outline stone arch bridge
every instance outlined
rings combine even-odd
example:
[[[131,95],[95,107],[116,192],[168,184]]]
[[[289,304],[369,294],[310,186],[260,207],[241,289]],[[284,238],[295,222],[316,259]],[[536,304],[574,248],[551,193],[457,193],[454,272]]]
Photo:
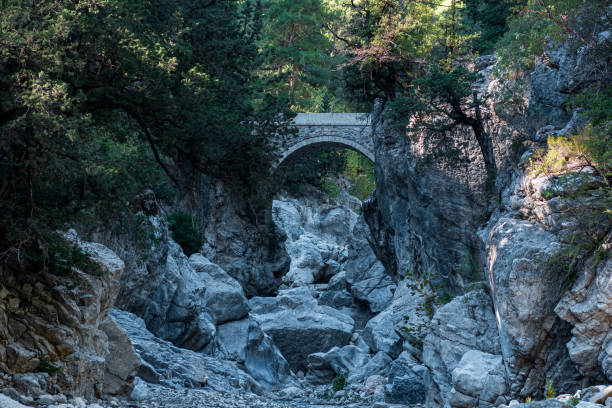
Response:
[[[373,135],[373,129],[370,115],[365,113],[299,113],[294,119],[292,125],[297,129],[297,133],[288,135],[277,141],[278,150],[280,155],[275,167],[279,166],[304,153],[310,148],[323,145],[342,146],[356,151],[364,155],[373,162],[375,162]]]

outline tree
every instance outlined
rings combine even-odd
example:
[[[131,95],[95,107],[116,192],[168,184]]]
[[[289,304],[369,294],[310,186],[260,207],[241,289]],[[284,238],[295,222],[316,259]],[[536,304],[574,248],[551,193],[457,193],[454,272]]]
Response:
[[[170,179],[176,190],[189,191],[198,175],[204,174],[223,179],[247,192],[257,190],[257,184],[267,172],[272,158],[267,143],[274,121],[266,120],[283,109],[282,100],[266,95],[258,76],[261,60],[256,44],[258,23],[254,9],[230,0],[203,1],[181,0],[90,1],[46,0],[4,0],[0,19],[0,257],[19,248],[45,252],[48,235],[87,214],[100,218],[105,213],[130,213],[125,203],[144,189],[166,190]]]
[[[328,25],[328,29],[348,58],[340,67],[344,70],[348,88],[352,90],[355,96],[365,98],[371,101],[378,97],[382,97],[393,101],[398,90],[407,86],[417,73],[426,57],[432,50],[434,34],[438,29],[435,25],[435,9],[428,4],[419,1],[403,2],[396,2],[388,0],[366,0],[358,1],[354,0],[347,4],[345,18],[338,23]]]
[[[425,77],[415,80],[408,93],[403,94],[390,104],[390,118],[405,127],[409,118],[415,114],[419,117],[417,126],[424,127],[443,134],[458,126],[468,126],[472,131],[481,151],[487,175],[487,191],[492,194],[497,171],[492,142],[484,127],[481,113],[479,96],[472,89],[472,84],[478,77],[463,67],[459,66],[448,72],[434,66]]]
[[[277,94],[287,96],[293,105],[299,105],[303,99],[308,99],[315,93],[315,89],[322,86],[329,80],[331,73],[329,69],[329,55],[330,41],[322,34],[322,28],[327,17],[327,13],[323,7],[320,0],[270,0],[264,7],[264,28],[260,44],[263,50],[266,64],[265,75],[269,80],[268,85],[276,88]]]

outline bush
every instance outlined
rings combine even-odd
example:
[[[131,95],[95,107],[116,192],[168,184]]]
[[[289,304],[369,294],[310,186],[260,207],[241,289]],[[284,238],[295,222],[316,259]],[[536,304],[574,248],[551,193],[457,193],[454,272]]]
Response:
[[[201,232],[198,230],[195,218],[184,212],[178,212],[169,216],[168,219],[173,238],[182,248],[185,254],[188,256],[199,251],[204,242]]]
[[[552,383],[552,380],[550,379],[549,378],[546,382],[546,386],[545,397],[548,399],[554,398],[556,395],[556,391]]]
[[[55,232],[42,234],[37,245],[30,245],[25,250],[25,256],[32,269],[43,271],[60,276],[69,276],[75,268],[92,275],[101,276],[105,274],[100,265],[92,261],[86,253],[77,245],[69,242],[63,237]]]
[[[333,381],[332,386],[334,392],[337,392],[345,388],[347,384],[347,380],[342,372],[339,372],[335,377]]]

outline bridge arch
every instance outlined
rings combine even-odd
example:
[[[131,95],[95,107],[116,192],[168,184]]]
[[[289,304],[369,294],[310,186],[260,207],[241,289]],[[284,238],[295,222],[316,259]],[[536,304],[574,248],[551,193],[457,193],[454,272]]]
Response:
[[[375,156],[373,151],[367,146],[354,140],[337,136],[319,136],[306,139],[294,144],[282,152],[281,156],[274,167],[279,167],[283,164],[291,161],[291,159],[297,156],[302,152],[307,151],[309,147],[323,146],[327,145],[332,146],[340,146],[348,148],[358,152],[366,157],[375,164]]]
[[[298,113],[292,122],[292,126],[298,131],[281,137],[276,143],[279,158],[274,167],[276,168],[302,153],[310,147],[325,145],[345,147],[358,152],[373,162],[375,161],[371,116],[365,113]]]

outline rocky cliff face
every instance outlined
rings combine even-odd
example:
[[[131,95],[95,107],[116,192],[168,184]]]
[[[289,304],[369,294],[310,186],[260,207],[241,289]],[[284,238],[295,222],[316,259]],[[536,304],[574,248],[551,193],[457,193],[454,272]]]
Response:
[[[78,246],[91,260],[95,272],[76,269],[65,275],[55,275],[38,271],[26,271],[19,268],[5,268],[0,272],[0,369],[6,373],[13,373],[9,385],[34,396],[60,392],[70,395],[100,396],[107,395],[129,395],[139,362],[123,332],[108,319],[108,313],[119,293],[119,281],[124,269],[124,263],[113,251],[100,244],[81,241],[73,231],[65,235],[68,241]],[[120,354],[123,359],[120,366],[115,358]]]
[[[282,244],[282,237],[278,237],[268,216],[265,209],[259,208],[262,202],[256,203],[257,197],[245,197],[242,193],[234,191],[223,182],[211,180],[202,180],[195,196],[183,201],[180,206],[190,213],[196,215],[201,224],[201,228],[204,233],[205,244],[202,250],[203,255],[219,266],[240,283],[248,297],[274,294],[280,284],[280,277],[286,273],[290,260]]]
[[[606,337],[610,329],[610,307],[607,295],[610,268],[609,259],[597,263],[593,257],[580,261],[580,254],[576,254],[579,264],[570,272],[569,261],[560,262],[566,252],[574,250],[576,237],[592,227],[584,222],[589,213],[596,210],[596,203],[601,197],[599,188],[605,185],[604,180],[592,174],[592,168],[581,166],[579,171],[553,175],[537,176],[518,167],[515,171],[513,181],[503,193],[502,206],[481,231],[488,248],[488,274],[496,312],[499,317],[500,339],[513,393],[524,396],[537,394],[544,379],[551,379],[560,388],[566,390],[576,389],[580,381],[602,381],[608,359]],[[604,237],[610,230],[609,220],[603,217],[598,225],[587,233]],[[524,156],[525,161],[532,152],[528,151]]]
[[[378,137],[376,141],[376,192],[364,205],[364,214],[372,233],[372,239],[378,255],[391,272],[400,275],[410,272],[438,277],[448,283],[450,291],[461,292],[469,282],[482,279],[483,245],[476,232],[491,210],[484,196],[486,177],[480,150],[469,129],[458,128],[443,135],[430,132],[423,132],[406,135],[396,130],[385,119],[385,112],[381,111],[374,114]],[[519,115],[502,119],[493,113],[493,106],[500,94],[500,84],[488,78],[495,60],[490,57],[483,57],[477,60],[477,66],[485,80],[475,85],[480,97],[489,101],[484,110],[487,132],[492,135],[498,166],[503,166],[509,159],[512,142],[523,138]]]
[[[583,118],[565,110],[564,105],[571,93],[586,86],[593,79],[586,75],[591,59],[587,49],[563,46],[550,53],[551,61],[540,61],[531,77],[531,87],[526,90],[523,109],[528,124],[501,112],[500,83],[489,76],[493,59],[484,56],[475,63],[486,79],[474,86],[487,101],[485,117],[487,130],[493,139],[500,173],[497,185],[500,197],[487,206],[483,196],[484,166],[468,131],[458,131],[445,135],[450,141],[436,157],[436,135],[420,134],[401,135],[389,128],[382,113],[377,125],[385,130],[376,142],[377,190],[364,207],[364,215],[372,231],[371,241],[378,256],[390,271],[401,274],[407,270],[421,276],[439,276],[453,293],[469,290],[470,282],[487,280],[487,290],[481,293],[482,303],[465,309],[457,299],[436,311],[419,357],[430,373],[428,401],[432,404],[459,407],[500,405],[505,397],[540,396],[548,379],[561,391],[575,391],[580,384],[610,381],[610,323],[609,286],[611,265],[605,256],[579,252],[568,276],[567,262],[561,266],[559,260],[576,246],[576,236],[588,233],[602,245],[603,253],[609,253],[609,218],[585,226],[585,213],[595,211],[605,183],[584,163],[576,163],[560,173],[544,175],[531,171],[526,164],[536,148],[545,148],[548,135],[569,135],[585,124]],[[516,153],[525,152],[520,160]]]

